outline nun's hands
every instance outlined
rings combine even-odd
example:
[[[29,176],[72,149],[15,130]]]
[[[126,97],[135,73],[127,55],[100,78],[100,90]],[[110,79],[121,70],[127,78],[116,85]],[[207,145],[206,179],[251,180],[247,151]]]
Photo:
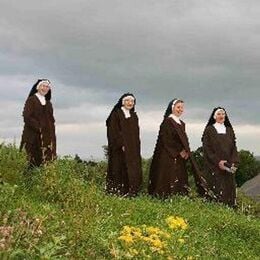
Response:
[[[187,151],[183,150],[180,152],[180,156],[184,159],[187,160],[189,157],[189,155]]]
[[[235,166],[234,162],[231,167],[231,169],[232,173],[236,173],[236,172],[238,168],[236,164]]]
[[[126,147],[122,146],[122,151],[125,152],[125,148]]]
[[[224,164],[228,161],[224,160],[221,160],[218,165],[221,170],[225,170],[225,165]]]

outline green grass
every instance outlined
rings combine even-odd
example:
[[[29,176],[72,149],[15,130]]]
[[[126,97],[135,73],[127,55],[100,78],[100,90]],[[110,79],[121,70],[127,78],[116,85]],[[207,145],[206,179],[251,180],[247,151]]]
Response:
[[[109,196],[104,193],[104,183],[106,168],[106,162],[100,162],[94,166],[79,163],[69,157],[57,160],[45,167],[28,171],[26,159],[24,153],[20,153],[13,145],[0,145],[0,171],[3,184],[0,184],[0,259],[124,259],[131,258],[131,249],[136,248],[137,252],[133,259],[260,259],[260,219],[255,216],[259,206],[243,196],[239,196],[239,209],[235,211],[219,204],[206,202],[193,194],[190,198],[177,196],[165,201],[154,199],[146,195],[144,189],[142,194],[136,198],[131,199]],[[170,236],[163,252],[155,251],[147,244],[139,242],[129,245],[122,242],[118,239],[121,229],[127,225],[133,227],[152,226],[168,232]],[[184,218],[188,224],[188,230],[171,231],[164,220],[169,216],[178,216]],[[148,173],[149,163],[144,162],[145,181]],[[184,239],[184,243],[177,243],[179,238]]]

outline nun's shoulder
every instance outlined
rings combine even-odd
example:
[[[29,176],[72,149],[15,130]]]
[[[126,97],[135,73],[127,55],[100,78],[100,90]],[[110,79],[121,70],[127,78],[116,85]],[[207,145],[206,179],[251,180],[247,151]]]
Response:
[[[162,124],[171,124],[171,120],[173,120],[169,117],[168,117],[164,118],[164,120],[162,122]]]
[[[115,109],[111,112],[111,119],[114,120],[119,120],[120,117],[123,116],[123,111],[121,109],[117,108]]]
[[[131,115],[132,115],[138,119],[138,116],[136,111],[131,111]]]
[[[215,132],[215,129],[213,125],[209,125],[205,127],[204,134],[211,134]]]
[[[181,123],[184,127],[186,125],[184,121],[180,120]]]
[[[214,126],[210,124],[211,125],[207,125],[205,129],[206,131],[206,129],[209,130],[213,130],[215,127]]]
[[[114,115],[119,113],[120,109],[119,108],[115,108],[111,111],[111,115]]]
[[[165,117],[167,118],[164,118],[160,126],[160,128],[167,128],[172,127],[172,121],[171,123],[172,119],[169,117]]]
[[[231,133],[231,135],[235,135],[233,127],[227,126],[226,128],[229,133]]]
[[[26,103],[34,103],[37,99],[38,98],[34,95],[32,95],[28,97],[27,96]]]
[[[53,106],[51,101],[50,100],[46,100],[46,106],[47,106],[49,110],[53,111]]]
[[[116,113],[116,109],[115,109],[113,110],[112,110],[108,117],[106,121],[106,126],[109,127],[115,123],[115,122],[119,120],[119,117],[117,111]]]
[[[233,127],[229,126],[226,126],[226,129],[228,129],[228,131],[233,131]]]
[[[46,100],[46,104],[50,104],[48,105],[52,106],[52,104],[51,100]]]
[[[115,117],[118,113],[116,110],[118,109],[113,109],[110,113],[109,117]]]

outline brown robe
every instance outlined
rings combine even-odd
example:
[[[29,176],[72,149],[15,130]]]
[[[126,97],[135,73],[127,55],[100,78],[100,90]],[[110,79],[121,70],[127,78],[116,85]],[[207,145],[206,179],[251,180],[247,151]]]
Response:
[[[161,124],[158,138],[154,153],[152,160],[150,171],[148,192],[152,195],[157,196],[164,198],[177,193],[184,195],[188,193],[188,175],[186,167],[186,160],[180,156],[180,152],[185,149],[188,153],[188,140],[187,136],[185,132],[185,124],[181,120],[181,125],[175,122],[172,118],[168,117]]]
[[[126,119],[123,112],[121,109],[117,109],[112,112],[109,122],[107,126],[108,150],[108,169],[106,181],[107,185],[106,186],[107,192],[120,195],[126,195],[133,196],[137,194],[141,187],[142,179],[142,173],[140,149],[139,128],[138,122],[138,118],[135,112],[131,112],[131,117]],[[122,150],[123,145],[125,147],[125,151]]]
[[[236,146],[235,137],[232,127],[226,127],[226,134],[218,134],[214,126],[208,125],[205,130],[202,139],[203,145],[204,161],[205,159],[206,177],[207,181],[211,189],[216,196],[217,201],[221,202],[230,206],[235,206],[236,202],[236,189],[235,174],[220,169],[218,165],[221,160],[226,160],[229,164],[235,163],[237,166],[239,162],[239,158]]]
[[[23,112],[24,123],[24,129],[22,135],[21,148],[25,148],[31,166],[40,166],[40,165],[56,158],[56,146],[55,123],[52,105],[50,101],[46,100],[46,105],[42,105],[36,95],[31,95],[26,101]]]

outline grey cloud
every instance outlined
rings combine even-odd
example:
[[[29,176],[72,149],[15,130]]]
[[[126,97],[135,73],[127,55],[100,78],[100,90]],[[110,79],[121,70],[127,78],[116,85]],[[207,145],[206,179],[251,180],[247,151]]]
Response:
[[[5,94],[0,96],[0,100],[10,100],[22,103],[27,95],[29,88],[38,77],[49,77],[54,85],[53,101],[57,110],[57,116],[62,124],[70,121],[65,112],[66,107],[71,116],[71,122],[79,122],[83,118],[90,121],[103,120],[121,94],[128,91],[132,92],[137,96],[138,107],[142,111],[157,110],[163,113],[171,98],[180,97],[186,101],[188,121],[206,122],[213,107],[220,105],[225,106],[234,124],[259,124],[260,71],[260,19],[260,1],[223,1],[183,0],[175,1],[165,0],[159,1],[137,0],[113,1],[105,0],[71,1],[63,0],[38,2],[30,0],[26,1],[2,0],[1,4],[0,17],[0,89]],[[96,107],[104,107],[104,116],[100,113],[95,120],[95,113],[87,111],[78,111],[84,107],[92,107],[94,112]],[[12,90],[8,92],[5,84],[11,84]],[[17,94],[13,96],[13,89]]]

